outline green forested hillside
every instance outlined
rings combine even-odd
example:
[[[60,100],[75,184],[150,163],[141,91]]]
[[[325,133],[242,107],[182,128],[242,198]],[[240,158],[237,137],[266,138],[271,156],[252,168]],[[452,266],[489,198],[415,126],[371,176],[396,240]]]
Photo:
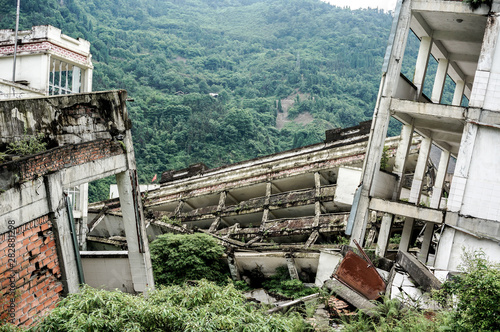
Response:
[[[392,15],[374,10],[357,10],[341,9],[316,0],[25,0],[21,0],[21,29],[28,29],[33,25],[50,24],[62,29],[64,33],[74,37],[83,37],[91,42],[94,65],[94,90],[126,89],[135,102],[127,104],[134,123],[133,134],[139,173],[142,181],[149,181],[155,173],[199,162],[214,167],[322,141],[325,129],[350,126],[371,117],[377,93],[383,56],[392,19]],[[276,117],[281,108],[277,100],[290,96],[300,92],[288,114],[291,119],[302,113],[309,113],[311,121],[306,123],[288,122],[280,130],[276,126]],[[15,19],[15,0],[0,0],[0,28],[13,28]],[[208,94],[217,93],[217,98]]]

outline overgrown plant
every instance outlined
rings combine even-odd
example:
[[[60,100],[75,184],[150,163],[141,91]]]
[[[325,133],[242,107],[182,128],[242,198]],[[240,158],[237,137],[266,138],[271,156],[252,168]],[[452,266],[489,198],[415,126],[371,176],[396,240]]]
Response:
[[[402,332],[441,331],[451,331],[447,328],[449,319],[449,315],[443,314],[434,317],[432,320],[427,318],[425,313],[413,308],[404,308],[397,299],[391,299],[384,297],[382,302],[377,304],[375,309],[370,310],[371,316],[362,311],[358,312],[358,315],[354,316],[343,317],[342,320],[344,326],[343,331],[348,332],[370,331],[385,332],[389,332],[398,331]]]
[[[24,156],[37,153],[42,152],[46,150],[47,143],[43,142],[44,136],[43,132],[35,135],[30,135],[24,134],[19,141],[11,142],[8,147],[6,152],[9,154],[13,154],[19,156]]]
[[[380,162],[380,170],[386,171],[388,167],[389,158],[388,151],[388,147],[386,146],[384,146],[382,153],[381,159]]]
[[[453,331],[500,331],[500,264],[495,264],[488,261],[483,250],[468,252],[464,250],[463,259],[463,264],[459,267],[463,273],[444,283],[442,289],[436,294],[442,303],[449,306],[452,310],[453,318],[451,327]]]
[[[157,290],[149,292],[148,297],[135,296],[117,291],[96,290],[85,285],[79,293],[70,295],[61,301],[59,305],[46,318],[30,331],[170,331],[203,331],[207,332],[216,331],[306,331],[311,329],[298,313],[286,315],[266,315],[262,307],[246,302],[241,294],[232,284],[222,287],[202,279],[196,286],[190,286],[186,284],[167,287],[161,287]]]
[[[276,274],[272,276],[267,280],[262,283],[262,286],[271,293],[290,298],[298,298],[316,293],[318,292],[318,288],[314,287],[310,288],[305,287],[302,281],[290,278],[289,272],[287,266],[281,266],[276,269]]]
[[[156,283],[165,285],[180,284],[187,280],[198,280],[203,278],[220,284],[224,283],[228,280],[229,276],[228,268],[225,259],[223,259],[224,249],[214,238],[206,234],[200,233],[194,234],[164,234],[159,236],[150,246],[152,265]]]

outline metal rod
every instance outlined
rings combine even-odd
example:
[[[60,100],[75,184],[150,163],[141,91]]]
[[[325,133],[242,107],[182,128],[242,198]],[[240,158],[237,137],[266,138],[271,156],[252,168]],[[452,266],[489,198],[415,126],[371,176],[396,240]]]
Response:
[[[19,26],[20,6],[20,0],[17,0],[16,22],[15,31],[14,50],[13,72],[13,80],[12,78],[13,83],[15,83],[15,79],[16,75],[15,76],[16,68],[16,64],[17,46],[18,32]]]
[[[80,285],[85,283],[83,268],[79,250],[77,235],[75,230],[73,214],[73,208],[70,196],[65,192],[66,198],[66,204],[69,222],[70,230],[76,262],[79,281]]]

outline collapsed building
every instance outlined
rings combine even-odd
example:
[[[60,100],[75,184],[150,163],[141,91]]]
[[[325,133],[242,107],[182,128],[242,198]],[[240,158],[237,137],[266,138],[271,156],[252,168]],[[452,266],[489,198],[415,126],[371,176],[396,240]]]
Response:
[[[79,188],[94,180],[115,174],[120,194],[120,203],[125,215],[122,221],[128,250],[125,269],[130,277],[130,292],[142,292],[154,286],[141,202],[138,190],[136,169],[130,128],[131,124],[126,108],[126,91],[75,93],[87,91],[90,87],[91,66],[88,42],[62,35],[60,29],[43,26],[20,32],[20,38],[16,41],[11,30],[0,30],[0,64],[3,74],[8,62],[12,64],[14,41],[20,49],[18,56],[19,81],[9,82],[5,79],[0,81],[4,99],[0,103],[0,258],[2,263],[0,267],[0,318],[18,325],[30,325],[55,305],[63,295],[76,292],[89,274],[82,263],[79,239],[86,228],[86,201],[82,205],[78,199]],[[37,151],[22,150],[32,143],[44,147]],[[32,76],[27,74],[33,66],[41,69]]]
[[[7,245],[12,223],[19,252],[35,264],[21,265],[19,287],[30,289],[39,285],[32,280],[54,280],[49,289],[71,292],[78,283],[78,256],[95,261],[81,266],[90,285],[140,292],[153,284],[147,248],[148,242],[164,232],[186,233],[200,231],[211,235],[226,245],[228,262],[233,279],[243,278],[256,268],[262,275],[271,275],[279,265],[287,265],[291,277],[321,285],[326,279],[333,290],[340,285],[330,275],[342,273],[342,264],[349,255],[338,247],[347,241],[375,251],[378,256],[393,258],[418,279],[421,271],[426,277],[417,281],[424,289],[438,288],[435,278],[425,271],[425,263],[436,271],[456,271],[461,262],[462,248],[484,250],[490,259],[498,260],[500,237],[497,158],[496,150],[500,126],[497,76],[500,59],[496,52],[500,31],[498,19],[499,0],[473,11],[466,3],[450,0],[400,0],[397,4],[372,124],[327,132],[326,140],[322,143],[213,169],[197,164],[182,170],[163,172],[159,188],[147,191],[139,198],[124,92],[118,92],[16,101],[11,100],[0,103],[3,114],[2,143],[6,144],[36,130],[45,133],[51,148],[45,155],[30,156],[2,164],[2,205],[0,211],[0,250],[7,256]],[[67,244],[68,219],[72,210],[59,204],[64,197],[64,189],[116,173],[120,197],[89,205],[86,223],[82,221],[76,245]],[[409,33],[413,33],[421,40],[413,80],[400,74]],[[78,158],[57,157],[58,151],[69,148],[76,157],[89,144],[102,144],[109,153]],[[54,243],[59,269],[50,260],[36,261],[42,257],[31,242]],[[424,96],[423,91],[430,56],[439,61],[431,96]],[[442,104],[443,89],[447,76],[456,84],[451,106]],[[403,124],[401,136],[387,139],[387,130],[391,116]],[[403,286],[405,278],[393,274],[385,280],[388,286]],[[388,243],[394,233],[401,234],[397,256]],[[43,109],[58,126],[49,126],[34,109]],[[18,322],[26,322],[25,306],[19,304]],[[54,299],[41,306],[40,312],[53,305]],[[457,160],[452,175],[448,174],[449,164]],[[8,291],[8,281],[2,279],[2,292]],[[430,158],[431,150],[438,151],[439,159]],[[81,118],[90,120],[82,132]],[[346,298],[357,297],[344,288]],[[35,158],[43,159],[48,164],[38,165]]]
[[[274,274],[277,267],[287,265],[293,277],[308,282],[315,282],[316,276],[327,279],[335,267],[328,258],[333,255],[338,258],[339,243],[345,242],[345,229],[356,189],[359,184],[371,122],[365,122],[355,127],[327,131],[324,142],[209,170],[202,164],[196,164],[182,170],[163,172],[160,181],[160,187],[144,194],[144,205],[149,241],[153,240],[160,234],[167,232],[184,232],[200,231],[214,236],[226,246],[230,268],[235,280],[251,274],[254,269],[266,276]],[[123,232],[120,220],[122,213],[119,208],[118,198],[89,205],[89,230],[86,240],[88,249],[120,250],[125,247],[120,237]],[[381,172],[378,178],[378,184],[373,190],[378,196],[389,197],[393,191],[385,191],[386,183],[395,183],[396,177],[389,172]],[[392,169],[392,162],[399,138],[386,139],[387,169]],[[417,136],[413,141],[411,154],[416,162],[420,141]],[[375,214],[372,221],[375,230],[379,221]],[[327,271],[318,271],[321,260],[326,262],[322,266]]]
[[[379,256],[389,256],[389,240],[396,230],[401,236],[398,247],[401,252],[415,251],[419,261],[437,270],[456,271],[461,261],[462,247],[472,250],[481,249],[493,260],[497,260],[500,231],[498,210],[496,149],[498,131],[497,70],[496,42],[499,37],[497,1],[474,10],[464,3],[448,0],[406,0],[398,2],[382,72],[381,85],[368,142],[336,146],[328,138],[323,145],[317,145],[210,170],[199,164],[180,171],[168,171],[163,174],[160,188],[148,191],[145,201],[149,236],[153,238],[163,232],[196,229],[212,234],[231,247],[229,259],[235,277],[249,269],[258,267],[269,274],[277,264],[287,264],[293,278],[307,267],[318,275],[325,246],[337,244],[344,231],[353,246],[356,241],[366,248],[373,247]],[[90,234],[94,242],[104,242],[114,235],[111,222],[106,218],[120,218],[120,211],[113,211],[113,200],[91,206],[95,223]],[[410,32],[420,40],[420,47],[412,80],[401,74],[404,53]],[[430,97],[424,94],[423,90],[431,55],[438,63]],[[443,105],[442,96],[447,77],[456,85],[451,105]],[[391,116],[403,124],[401,137],[387,138],[387,130]],[[391,152],[393,164],[384,166],[387,151]],[[452,174],[448,174],[449,164],[457,161]],[[440,157],[430,160],[431,150]],[[120,246],[119,240],[109,244]]]

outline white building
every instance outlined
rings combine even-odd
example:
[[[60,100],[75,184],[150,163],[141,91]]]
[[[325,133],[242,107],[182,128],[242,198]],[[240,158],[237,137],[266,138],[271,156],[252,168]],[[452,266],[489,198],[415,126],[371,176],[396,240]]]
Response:
[[[91,61],[90,46],[89,42],[81,38],[75,39],[61,33],[60,29],[47,25],[42,26],[35,26],[30,30],[18,31],[15,77],[15,82],[13,82],[15,39],[15,31],[11,29],[0,30],[0,99],[25,98],[76,93],[92,92],[92,78],[93,66]],[[66,189],[72,200],[74,207],[74,217],[85,224],[87,217],[88,193],[88,183],[80,186]]]
[[[377,251],[383,254],[386,249],[392,221],[395,216],[406,217],[399,250],[407,250],[411,240],[415,237],[414,227],[416,219],[425,222],[424,240],[419,255],[420,261],[427,262],[429,246],[434,232],[442,229],[433,265],[438,269],[456,270],[461,261],[462,246],[469,250],[483,249],[491,260],[500,260],[500,139],[500,20],[500,1],[494,0],[491,7],[484,5],[473,11],[466,2],[447,0],[399,0],[397,6],[384,64],[379,95],[377,100],[362,181],[360,200],[351,211],[355,217],[352,238],[360,242],[364,241],[369,210],[384,213]],[[392,200],[384,200],[369,194],[379,171],[383,145],[391,116],[404,123],[393,172],[401,179],[395,187]],[[417,164],[414,170],[409,202],[401,201],[401,180],[407,172],[406,163],[409,145],[413,134],[420,134],[423,138]],[[422,206],[422,181],[427,170],[429,151],[432,144],[441,149],[441,160],[438,166],[429,206]],[[413,78],[409,80],[402,77],[401,68],[410,29],[421,41]],[[438,64],[431,96],[425,97],[422,93],[430,56],[437,60]],[[448,198],[443,196],[443,185],[450,156],[456,158],[456,165]],[[445,105],[440,102],[447,75],[454,81],[455,89],[452,105]],[[469,99],[468,107],[461,107],[463,95]]]
[[[75,39],[61,33],[60,29],[48,25],[32,27],[32,30],[18,31],[15,82],[12,82],[13,76],[13,64],[15,31],[10,29],[0,30],[0,99],[13,98],[20,98],[44,95],[54,95],[92,91],[92,72],[93,66],[91,61],[90,46],[89,42],[80,38]]]

